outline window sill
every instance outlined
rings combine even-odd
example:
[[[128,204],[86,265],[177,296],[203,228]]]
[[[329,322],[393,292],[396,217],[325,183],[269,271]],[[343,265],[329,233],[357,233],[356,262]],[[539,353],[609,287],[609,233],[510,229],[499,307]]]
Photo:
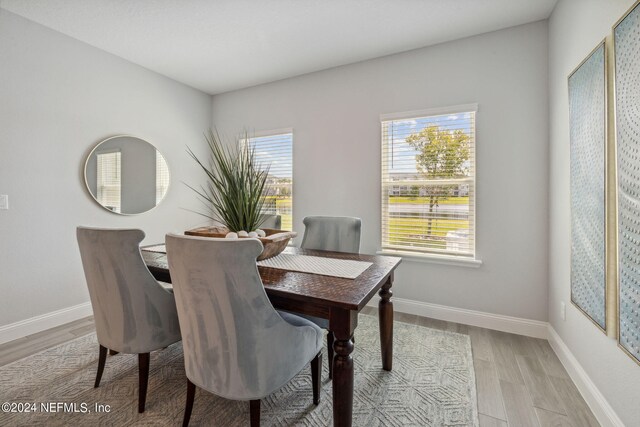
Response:
[[[407,252],[388,250],[380,250],[375,253],[379,255],[399,256],[408,261],[439,264],[450,265],[471,268],[478,268],[482,265],[482,261],[478,259],[466,258],[452,256],[428,254],[419,254]]]

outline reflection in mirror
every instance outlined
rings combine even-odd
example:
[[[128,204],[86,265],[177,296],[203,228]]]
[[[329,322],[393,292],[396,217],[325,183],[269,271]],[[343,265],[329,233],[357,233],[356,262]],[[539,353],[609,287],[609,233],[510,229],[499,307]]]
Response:
[[[96,201],[106,209],[118,214],[136,214],[145,212],[153,208],[162,201],[168,189],[170,180],[169,171],[166,161],[160,152],[151,144],[139,138],[128,136],[115,136],[100,142],[92,151],[87,159],[85,166],[85,179],[88,190]]]

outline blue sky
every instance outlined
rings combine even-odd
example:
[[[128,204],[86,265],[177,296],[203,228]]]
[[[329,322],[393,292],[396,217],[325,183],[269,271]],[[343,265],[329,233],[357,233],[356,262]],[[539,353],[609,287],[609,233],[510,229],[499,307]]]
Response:
[[[416,173],[415,162],[415,155],[419,153],[405,142],[405,138],[412,134],[419,132],[426,127],[434,124],[452,130],[461,130],[467,133],[472,132],[472,113],[462,113],[410,119],[388,121],[392,125],[387,127],[388,135],[382,135],[387,138],[387,142],[389,145],[387,155],[389,156],[387,160],[389,173]]]
[[[280,178],[292,178],[292,146],[293,138],[291,133],[250,138],[252,145],[255,149],[255,155],[258,162],[264,165],[271,164],[270,171],[270,175]]]

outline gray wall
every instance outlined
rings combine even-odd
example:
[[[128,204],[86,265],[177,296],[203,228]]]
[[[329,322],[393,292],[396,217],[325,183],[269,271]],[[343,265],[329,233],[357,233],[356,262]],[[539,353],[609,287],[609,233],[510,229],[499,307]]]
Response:
[[[165,232],[182,230],[204,223],[203,218],[184,209],[200,209],[194,195],[181,181],[198,184],[203,177],[185,153],[185,144],[198,149],[204,146],[202,134],[211,124],[211,97],[193,89],[0,9],[0,194],[9,194],[11,209],[0,213],[0,326],[89,301],[75,238],[75,226],[92,225],[107,227],[140,227],[147,233],[146,244],[163,241]],[[172,185],[163,203],[151,212],[136,216],[119,216],[108,212],[96,204],[85,188],[83,173],[85,158],[98,141],[117,134],[132,134],[151,142],[165,155],[172,175]]]
[[[224,133],[232,137],[244,128],[257,131],[292,127],[294,135],[294,230],[303,231],[302,219],[308,215],[349,215],[363,218],[362,252],[373,253],[380,247],[381,153],[380,114],[478,102],[479,106],[477,117],[477,254],[484,264],[478,269],[405,260],[396,275],[394,296],[420,301],[540,320],[547,319],[548,154],[547,22],[539,22],[514,28],[297,77],[213,97],[213,122]]]
[[[568,95],[567,78],[569,74],[611,30],[612,26],[632,4],[634,0],[612,0],[607,2],[596,0],[560,0],[550,20],[549,92],[550,96],[550,188],[549,297],[549,321],[625,424],[629,426],[638,425],[640,417],[640,367],[618,349],[614,340],[607,337],[594,326],[589,319],[570,303],[570,224]],[[560,302],[566,303],[566,321],[562,320],[560,313]]]

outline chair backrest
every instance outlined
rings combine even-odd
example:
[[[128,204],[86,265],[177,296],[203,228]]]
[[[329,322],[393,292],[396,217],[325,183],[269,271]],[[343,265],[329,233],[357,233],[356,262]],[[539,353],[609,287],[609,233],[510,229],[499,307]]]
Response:
[[[316,353],[316,332],[312,326],[296,327],[283,320],[270,303],[257,270],[256,259],[264,247],[259,240],[250,238],[239,239],[207,238],[170,234],[165,237],[168,259],[182,333],[186,375],[196,385],[222,397],[238,400],[258,399],[268,395],[285,384],[303,368]],[[313,348],[306,348],[305,342],[309,342],[310,334]]]
[[[305,226],[304,236],[301,244],[301,248],[306,249],[312,249],[339,252],[358,253],[360,246],[361,224],[361,219],[353,217],[323,216],[309,216],[304,218],[303,222]]]
[[[260,225],[261,228],[274,229],[281,229],[281,216],[279,215],[267,214],[264,215],[264,220]]]
[[[99,343],[107,348],[124,353],[145,353],[162,348],[180,340],[180,332],[173,295],[161,287],[148,270],[141,255],[139,245],[145,235],[143,231],[136,229],[106,229],[77,227],[77,239],[94,314],[94,319]]]

